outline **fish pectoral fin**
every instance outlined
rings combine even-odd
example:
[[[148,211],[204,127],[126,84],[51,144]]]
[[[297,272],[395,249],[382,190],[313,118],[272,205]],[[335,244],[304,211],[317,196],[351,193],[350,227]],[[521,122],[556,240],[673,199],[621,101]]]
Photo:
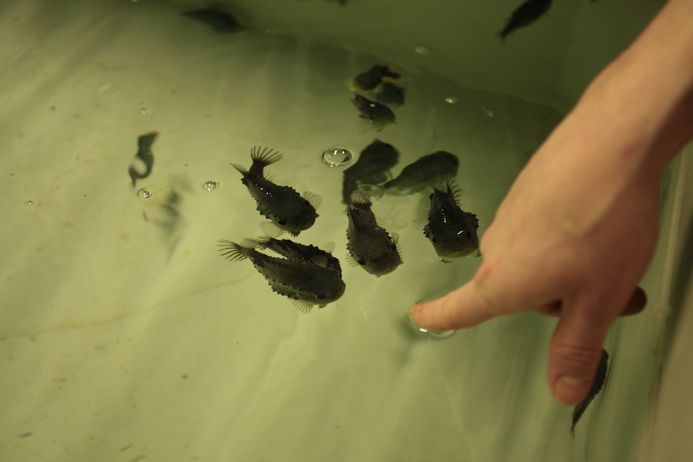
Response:
[[[304,301],[298,300],[292,300],[291,302],[297,310],[303,314],[309,314],[312,308],[312,305]]]
[[[263,233],[268,238],[277,238],[283,234],[284,230],[282,229],[274,223],[270,221],[266,221],[261,224],[261,229]]]
[[[304,192],[302,196],[316,209],[318,209],[322,204],[322,198],[318,195],[314,193],[307,191],[305,192]]]
[[[282,156],[280,152],[268,147],[262,146],[253,146],[251,149],[251,159],[258,164],[263,166],[267,166],[281,160]]]
[[[351,254],[347,254],[345,258],[346,261],[348,265],[353,267],[360,266],[358,262],[356,260]]]

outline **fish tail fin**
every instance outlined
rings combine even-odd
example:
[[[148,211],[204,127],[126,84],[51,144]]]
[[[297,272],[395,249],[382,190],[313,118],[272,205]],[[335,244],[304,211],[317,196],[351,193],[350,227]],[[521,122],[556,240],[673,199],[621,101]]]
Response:
[[[281,153],[271,148],[260,146],[253,146],[251,149],[251,154],[252,164],[250,170],[251,173],[262,175],[265,167],[279,161],[282,157]]]
[[[370,197],[366,192],[360,189],[358,189],[351,193],[350,200],[348,204],[349,205],[366,207],[370,207],[372,204]]]
[[[226,259],[230,261],[241,261],[246,259],[250,257],[254,251],[254,247],[246,247],[231,241],[223,239],[219,241],[218,245],[220,254]]]

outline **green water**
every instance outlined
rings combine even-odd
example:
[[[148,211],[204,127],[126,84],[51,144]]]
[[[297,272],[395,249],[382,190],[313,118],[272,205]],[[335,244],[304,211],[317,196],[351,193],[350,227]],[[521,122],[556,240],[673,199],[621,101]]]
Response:
[[[429,201],[425,195],[381,198],[373,207],[387,229],[399,234],[404,265],[380,279],[345,263],[347,219],[340,201],[342,169],[326,167],[319,155],[331,145],[345,146],[356,155],[376,137],[397,147],[402,154],[395,172],[422,155],[441,149],[458,154],[462,207],[479,215],[481,234],[523,163],[561,117],[553,110],[515,98],[456,87],[448,79],[425,72],[425,59],[400,67],[407,98],[394,125],[378,131],[361,120],[349,100],[348,79],[386,58],[354,53],[262,31],[221,36],[163,6],[135,9],[126,3],[64,7],[61,27],[46,28],[41,12],[11,1],[4,14],[0,58],[9,64],[0,73],[0,161],[3,226],[0,233],[0,460],[9,462],[112,461],[573,461],[628,460],[646,401],[653,359],[646,359],[657,330],[651,313],[618,326],[608,341],[614,360],[608,387],[579,423],[575,440],[569,434],[571,410],[552,401],[544,379],[545,355],[554,320],[530,314],[501,318],[443,340],[415,337],[403,322],[409,304],[442,294],[470,279],[481,260],[471,258],[443,265],[422,233]],[[249,165],[250,147],[263,144],[280,150],[285,158],[268,169],[274,181],[319,194],[323,200],[317,223],[298,238],[303,243],[335,242],[335,254],[343,263],[346,292],[339,301],[305,316],[273,291],[248,262],[229,263],[217,255],[217,240],[259,237],[263,220],[231,163]],[[127,170],[136,151],[137,136],[156,130],[154,173],[132,189]],[[618,346],[625,337],[640,339],[626,351]],[[202,186],[210,180],[220,184],[211,192]],[[135,193],[140,186],[152,194],[147,199]]]

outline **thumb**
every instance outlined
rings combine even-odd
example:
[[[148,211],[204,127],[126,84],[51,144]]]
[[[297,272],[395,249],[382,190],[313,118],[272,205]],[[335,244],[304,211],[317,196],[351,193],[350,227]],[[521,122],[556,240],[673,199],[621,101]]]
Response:
[[[553,335],[550,346],[547,370],[549,385],[555,397],[564,404],[570,405],[577,404],[585,398],[591,387],[601,355],[602,345],[613,319],[604,319],[603,315],[595,315],[593,310],[586,310],[566,309],[561,316]]]

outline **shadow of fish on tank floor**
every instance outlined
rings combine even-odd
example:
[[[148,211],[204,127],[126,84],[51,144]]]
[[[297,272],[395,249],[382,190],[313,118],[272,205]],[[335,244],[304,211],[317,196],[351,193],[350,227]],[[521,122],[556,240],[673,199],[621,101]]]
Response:
[[[574,437],[575,428],[582,416],[586,411],[588,407],[600,392],[607,382],[609,354],[603,348],[597,370],[591,387],[587,395],[584,400],[575,406],[572,416],[572,421],[570,431]]]
[[[270,287],[275,293],[288,297],[300,312],[307,313],[316,305],[322,308],[340,298],[345,290],[345,284],[342,278],[339,261],[328,252],[315,246],[302,244],[291,241],[269,237],[256,240],[248,240],[241,244],[228,240],[220,240],[218,244],[221,255],[229,261],[240,261],[249,260],[255,268],[266,280]],[[275,257],[259,251],[265,249],[271,250],[281,257]]]
[[[241,30],[241,26],[234,15],[227,11],[227,5],[213,5],[209,7],[182,12],[181,15],[187,17],[205,24],[212,30],[221,34],[227,34],[237,32]]]

